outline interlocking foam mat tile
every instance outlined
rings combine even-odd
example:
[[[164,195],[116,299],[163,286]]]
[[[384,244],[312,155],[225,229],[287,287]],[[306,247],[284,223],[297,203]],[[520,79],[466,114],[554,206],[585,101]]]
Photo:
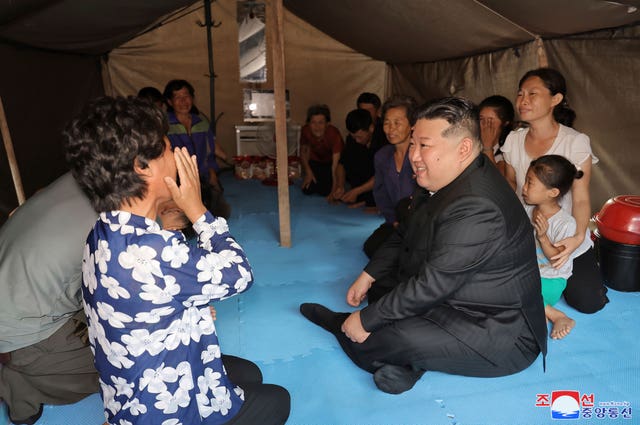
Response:
[[[640,304],[640,293],[609,292],[610,303],[602,311],[592,315],[579,314],[561,301],[557,306],[577,321],[576,327],[566,339],[559,341],[550,340],[545,373],[541,357],[528,369],[515,375],[498,378],[472,378],[427,372],[411,391],[400,395],[388,395],[377,390],[370,374],[357,368],[343,353],[334,337],[302,317],[298,309],[301,302],[318,302],[338,311],[353,311],[345,302],[346,290],[367,262],[361,248],[364,240],[383,221],[380,217],[340,205],[330,205],[321,197],[301,195],[299,186],[290,186],[292,248],[280,248],[277,190],[254,181],[241,181],[224,174],[225,195],[232,207],[231,232],[245,249],[254,269],[255,281],[253,288],[240,296],[214,303],[217,310],[217,328],[223,352],[248,358],[260,365],[266,382],[282,385],[291,393],[292,407],[289,425],[502,425],[579,424],[640,424],[640,374],[640,334],[636,325]],[[71,406],[46,406],[38,425],[100,425],[104,421],[101,398],[95,394]],[[576,391],[579,399],[580,418],[572,420],[551,418],[551,397],[563,395],[560,391]],[[0,424],[7,424],[6,406],[0,404]]]

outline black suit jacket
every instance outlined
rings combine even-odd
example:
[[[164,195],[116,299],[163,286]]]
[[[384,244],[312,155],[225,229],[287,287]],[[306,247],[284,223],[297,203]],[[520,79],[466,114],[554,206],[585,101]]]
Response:
[[[499,364],[512,349],[516,338],[525,333],[534,336],[542,354],[546,353],[547,334],[539,271],[536,259],[533,228],[520,202],[512,189],[485,155],[479,155],[469,167],[451,183],[431,196],[423,189],[419,189],[413,198],[411,219],[376,252],[365,270],[376,279],[393,277],[398,283],[392,291],[362,310],[361,319],[366,331],[374,331],[395,321],[410,317],[421,316],[433,322],[495,364]]]

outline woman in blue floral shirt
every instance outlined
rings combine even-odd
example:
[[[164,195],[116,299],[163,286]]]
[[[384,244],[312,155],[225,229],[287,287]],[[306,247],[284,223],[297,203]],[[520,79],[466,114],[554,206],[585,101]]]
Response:
[[[283,424],[289,415],[289,393],[279,386],[262,384],[259,369],[250,362],[235,358],[225,366],[209,307],[209,301],[227,298],[248,289],[253,281],[251,268],[242,249],[229,233],[226,220],[212,215],[202,204],[196,156],[189,156],[185,148],[173,151],[165,134],[168,123],[160,111],[137,99],[102,98],[89,105],[66,129],[67,159],[74,175],[100,215],[88,237],[83,260],[83,301],[88,321],[90,341],[99,375],[106,417],[109,424],[189,425],[194,424]],[[161,229],[155,219],[158,205],[172,198],[185,213],[198,236],[197,246],[188,246],[181,232]],[[233,376],[241,377],[241,382],[233,382]],[[176,184],[176,169],[181,184]]]

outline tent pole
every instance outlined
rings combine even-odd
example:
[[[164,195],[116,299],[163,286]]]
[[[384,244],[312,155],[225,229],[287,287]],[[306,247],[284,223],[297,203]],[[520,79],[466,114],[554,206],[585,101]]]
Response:
[[[273,68],[273,76],[275,111],[276,139],[276,160],[278,191],[278,197],[280,232],[280,244],[284,247],[291,247],[290,211],[288,167],[288,149],[286,125],[285,67],[284,48],[284,16],[282,0],[268,0],[270,15],[266,23]]]
[[[0,129],[10,167],[10,168],[19,205],[22,205],[25,201],[25,197],[20,175],[17,162],[15,155],[7,121],[2,101],[0,97]]]
[[[204,0],[205,22],[207,37],[208,64],[209,68],[209,88],[210,110],[210,128],[214,135],[214,137],[217,134],[216,127],[217,118],[216,120],[215,101],[215,79],[214,64],[212,42],[212,27],[216,27],[221,24],[214,25],[212,21],[211,4],[212,0]]]

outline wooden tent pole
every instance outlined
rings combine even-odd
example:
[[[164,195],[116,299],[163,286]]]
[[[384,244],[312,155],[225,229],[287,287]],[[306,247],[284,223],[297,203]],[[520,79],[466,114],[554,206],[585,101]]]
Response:
[[[286,123],[285,71],[284,46],[284,16],[282,0],[268,0],[270,15],[266,20],[266,28],[268,36],[273,67],[274,96],[275,104],[276,150],[276,157],[280,237],[280,244],[284,247],[291,247],[290,211],[288,165],[288,149]]]
[[[10,167],[16,193],[19,205],[22,205],[25,201],[25,197],[20,175],[17,162],[15,155],[7,121],[2,101],[0,97],[0,129]]]

